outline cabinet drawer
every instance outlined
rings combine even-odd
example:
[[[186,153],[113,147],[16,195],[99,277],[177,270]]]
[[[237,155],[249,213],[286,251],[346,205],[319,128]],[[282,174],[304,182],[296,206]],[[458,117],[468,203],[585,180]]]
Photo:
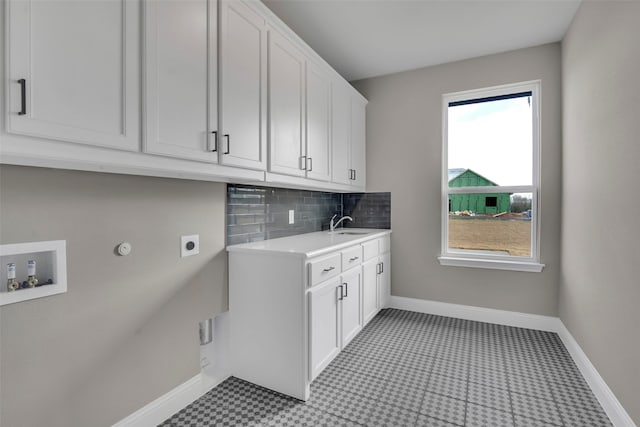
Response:
[[[378,256],[379,246],[379,239],[376,239],[371,241],[362,244],[363,252],[363,261],[366,261],[375,257]]]
[[[390,251],[390,236],[386,236],[379,239],[379,253],[382,254],[386,253]]]
[[[353,267],[361,264],[362,254],[362,247],[359,245],[354,247],[346,249],[341,252],[342,256],[342,271],[345,271]]]
[[[341,271],[341,253],[337,253],[327,257],[309,262],[309,268],[310,286],[313,286],[335,276],[339,275]]]

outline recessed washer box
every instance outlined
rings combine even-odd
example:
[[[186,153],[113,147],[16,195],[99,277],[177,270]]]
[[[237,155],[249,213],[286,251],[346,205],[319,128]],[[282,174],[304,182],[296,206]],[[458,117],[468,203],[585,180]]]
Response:
[[[193,235],[181,236],[181,257],[191,256],[199,254],[199,234]]]
[[[0,245],[0,306],[63,293],[67,292],[66,240],[46,241],[10,244]],[[36,261],[36,276],[40,282],[34,288],[22,288],[9,292],[6,285],[7,281],[7,265],[12,262],[16,266],[16,278],[20,284],[27,280],[28,270],[27,265],[30,260]]]

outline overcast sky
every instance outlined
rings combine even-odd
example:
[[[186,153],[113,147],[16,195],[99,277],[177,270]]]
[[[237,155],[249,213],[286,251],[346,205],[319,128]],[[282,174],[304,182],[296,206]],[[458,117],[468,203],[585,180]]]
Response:
[[[448,107],[448,169],[459,168],[470,169],[499,185],[532,185],[532,115],[528,97],[511,99]]]

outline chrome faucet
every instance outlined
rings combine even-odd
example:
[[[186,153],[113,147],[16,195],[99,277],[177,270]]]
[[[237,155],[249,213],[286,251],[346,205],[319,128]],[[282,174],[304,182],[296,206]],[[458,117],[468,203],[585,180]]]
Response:
[[[343,221],[346,219],[350,220],[348,221],[354,221],[352,220],[354,219],[349,216],[344,216],[339,219],[335,224],[334,222],[334,218],[338,215],[336,214],[331,218],[330,225],[330,231],[334,231],[337,226]]]

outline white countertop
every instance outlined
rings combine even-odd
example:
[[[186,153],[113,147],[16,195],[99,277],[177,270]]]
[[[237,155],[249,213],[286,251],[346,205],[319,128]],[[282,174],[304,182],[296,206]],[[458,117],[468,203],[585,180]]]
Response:
[[[247,252],[284,253],[297,255],[308,258],[314,257],[339,250],[369,240],[387,235],[391,233],[391,229],[369,229],[345,228],[338,229],[334,232],[324,231],[316,232],[249,243],[226,246],[228,252]],[[364,233],[362,234],[339,234],[341,233]]]

